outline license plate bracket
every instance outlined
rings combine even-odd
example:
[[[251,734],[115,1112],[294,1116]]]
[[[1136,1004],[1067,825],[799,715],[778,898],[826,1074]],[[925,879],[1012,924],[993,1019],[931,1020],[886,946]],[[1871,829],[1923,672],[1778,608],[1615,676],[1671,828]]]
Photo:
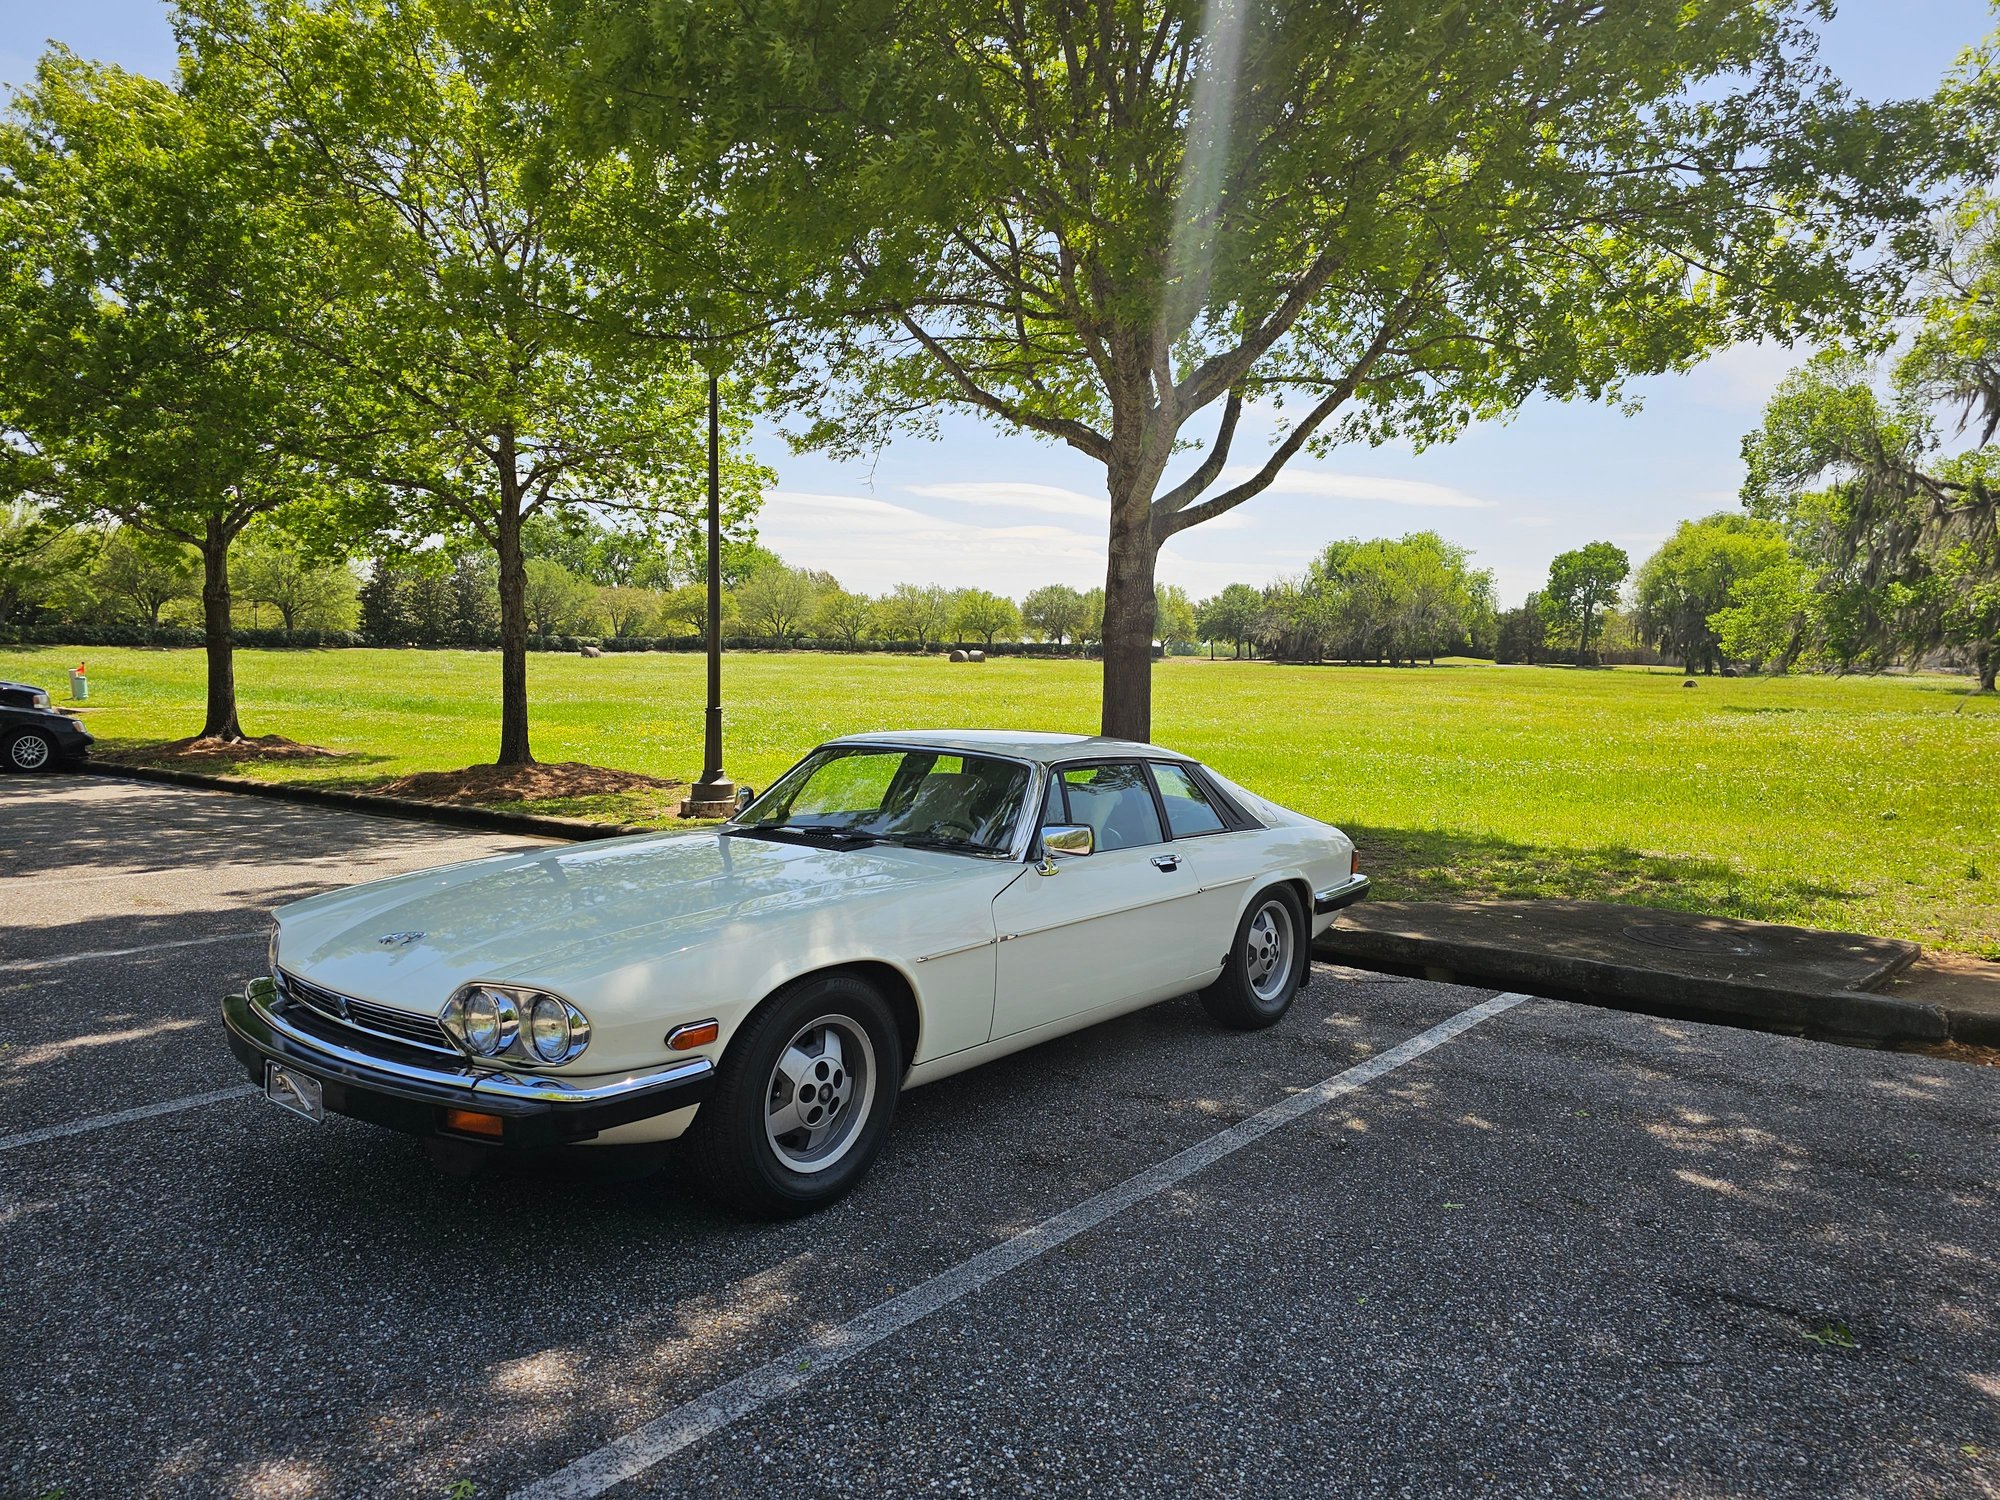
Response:
[[[322,1086],[319,1080],[275,1062],[267,1061],[265,1075],[265,1095],[269,1101],[286,1110],[316,1123],[324,1123],[325,1117]]]

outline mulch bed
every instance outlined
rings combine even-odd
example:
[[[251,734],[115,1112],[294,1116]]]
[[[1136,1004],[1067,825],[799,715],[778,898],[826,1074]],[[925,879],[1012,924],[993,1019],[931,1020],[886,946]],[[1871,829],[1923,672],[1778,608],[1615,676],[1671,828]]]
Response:
[[[423,801],[457,803],[492,803],[551,800],[643,792],[669,793],[685,789],[685,782],[581,763],[568,762],[517,766],[476,765],[459,770],[417,773],[369,789],[372,794]]]
[[[195,736],[163,743],[133,747],[123,758],[150,763],[199,763],[336,758],[340,752],[294,741],[280,735],[271,734],[231,739]]]

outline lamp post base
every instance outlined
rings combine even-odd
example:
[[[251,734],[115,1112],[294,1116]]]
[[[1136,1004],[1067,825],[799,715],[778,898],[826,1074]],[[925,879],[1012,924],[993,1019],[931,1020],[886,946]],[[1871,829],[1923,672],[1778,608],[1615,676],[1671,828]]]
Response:
[[[680,808],[680,816],[690,818],[727,818],[736,812],[736,785],[732,780],[718,774],[694,784]]]

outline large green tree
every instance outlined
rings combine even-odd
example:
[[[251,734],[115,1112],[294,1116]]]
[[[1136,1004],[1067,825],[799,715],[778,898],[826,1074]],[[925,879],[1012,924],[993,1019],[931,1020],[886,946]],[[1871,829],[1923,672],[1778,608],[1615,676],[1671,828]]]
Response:
[[[83,61],[57,47],[41,59],[34,84],[14,98],[0,135],[0,484],[43,500],[67,520],[111,520],[166,547],[199,554],[207,675],[203,737],[240,739],[234,672],[230,554],[238,538],[258,517],[322,489],[324,476],[304,454],[323,390],[315,362],[269,332],[277,309],[301,325],[317,317],[257,165],[258,141],[242,122],[183,75],[167,83]]]
[[[1031,590],[1020,603],[1020,613],[1025,626],[1042,639],[1060,646],[1077,638],[1085,612],[1085,602],[1082,593],[1068,585],[1050,584]]]
[[[1103,635],[1105,732],[1148,733],[1156,558],[1163,542],[1256,496],[1299,453],[1391,439],[1433,443],[1535,395],[1609,398],[1628,374],[1681,368],[1735,338],[1797,334],[1882,289],[1861,270],[1877,236],[1916,217],[1932,139],[1922,106],[1857,111],[1810,62],[1816,4],[1763,0],[1475,3],[1471,0],[1105,0],[741,0],[540,0],[487,8],[482,39],[592,146],[636,154],[712,215],[700,227],[668,214],[651,242],[665,282],[699,280],[792,325],[794,365],[775,369],[808,443],[859,449],[959,408],[1071,447],[1103,467],[1109,525]]]
[[[1788,550],[1780,529],[1773,522],[1727,512],[1680,524],[1673,535],[1637,571],[1635,590],[1639,630],[1662,651],[1680,660],[1686,673],[1712,673],[1724,663],[1723,641],[1711,618],[1730,606],[1737,590],[1761,572],[1785,562]]]
[[[1251,637],[1264,604],[1262,595],[1249,584],[1236,583],[1227,586],[1216,595],[1202,602],[1197,609],[1197,624],[1203,638],[1212,645],[1220,639],[1232,642],[1237,657],[1241,657],[1244,642]]]
[[[1937,354],[1929,339],[1953,336],[1960,312],[1946,301],[1929,307],[1912,347],[1886,372],[1859,358],[1831,351],[1782,381],[1766,409],[1761,427],[1743,441],[1749,472],[1743,493],[1751,512],[1779,523],[1809,574],[1800,615],[1815,637],[1813,648],[1840,665],[1909,659],[1941,647],[1965,651],[1983,690],[1992,690],[2000,673],[2000,445],[1947,452],[1945,415],[1936,410]],[[1985,310],[1975,302],[1965,320]],[[1775,601],[1759,600],[1768,615]]]
[[[1587,665],[1594,659],[1594,644],[1604,612],[1616,605],[1631,567],[1625,550],[1607,541],[1599,541],[1559,554],[1551,562],[1548,582],[1540,594],[1540,606],[1550,628],[1574,646],[1577,665]]]
[[[268,142],[269,169],[312,206],[291,221],[290,253],[321,269],[328,306],[317,318],[289,323],[287,334],[344,376],[321,437],[324,460],[369,485],[369,503],[349,518],[389,544],[420,552],[441,538],[481,543],[496,554],[501,659],[499,764],[531,762],[526,674],[528,560],[523,528],[539,514],[582,509],[685,535],[703,506],[705,381],[681,345],[636,332],[620,314],[622,284],[607,265],[561,248],[600,241],[632,182],[630,165],[611,156],[583,162],[550,147],[535,110],[478,85],[428,0],[188,0],[183,32],[204,88],[230,100]],[[741,514],[767,476],[740,456],[748,419],[734,399],[727,403],[723,484]]]

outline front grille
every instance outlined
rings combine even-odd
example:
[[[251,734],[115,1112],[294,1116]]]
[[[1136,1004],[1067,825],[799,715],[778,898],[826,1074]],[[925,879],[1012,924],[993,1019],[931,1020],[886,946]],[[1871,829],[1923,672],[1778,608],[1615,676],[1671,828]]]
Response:
[[[275,978],[282,995],[328,1020],[348,1028],[456,1057],[460,1055],[435,1017],[413,1013],[339,993],[280,970]]]

